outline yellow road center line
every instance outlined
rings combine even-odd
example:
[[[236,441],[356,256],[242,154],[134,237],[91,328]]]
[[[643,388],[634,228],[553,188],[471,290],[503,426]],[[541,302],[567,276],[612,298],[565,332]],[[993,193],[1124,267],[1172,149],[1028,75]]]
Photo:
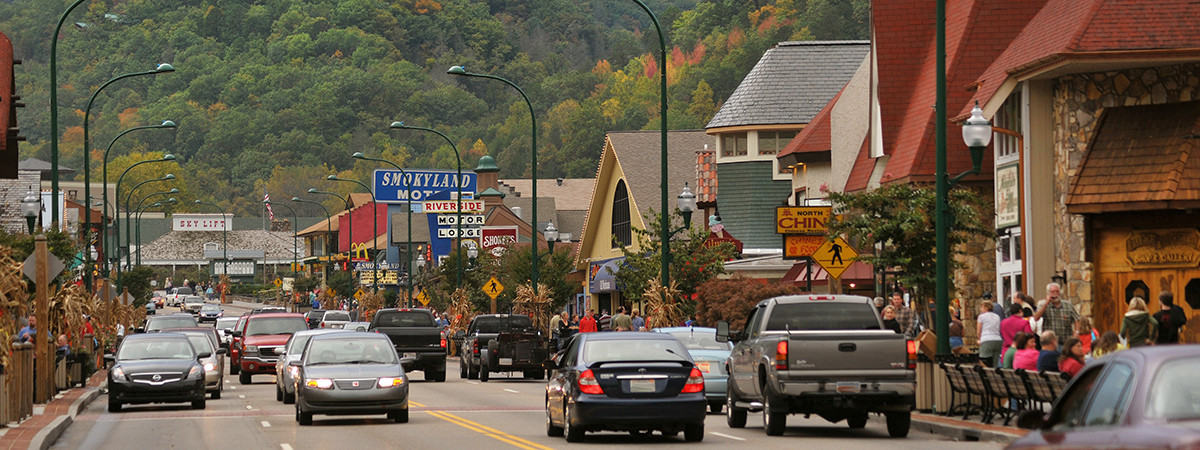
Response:
[[[493,431],[487,431],[487,427],[483,427],[461,418],[439,411],[427,411],[429,414],[481,434],[526,450],[531,450],[548,449],[546,448],[529,442],[503,432]]]

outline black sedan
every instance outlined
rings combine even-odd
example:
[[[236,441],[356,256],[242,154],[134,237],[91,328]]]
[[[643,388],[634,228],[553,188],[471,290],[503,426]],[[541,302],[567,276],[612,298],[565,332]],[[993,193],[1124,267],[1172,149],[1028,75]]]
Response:
[[[1200,376],[1200,345],[1163,345],[1119,351],[1090,362],[1071,382],[1047,415],[1039,411],[1024,412],[1018,420],[1018,425],[1033,430],[1007,448],[1195,448],[1200,445]]]
[[[669,436],[683,431],[687,442],[703,440],[706,406],[703,374],[695,365],[684,345],[669,334],[638,332],[615,333],[586,333],[575,336],[547,367],[551,371],[546,396],[547,432],[549,436],[565,436],[568,442],[582,441],[586,432],[603,431],[627,431],[634,434],[657,431]]]
[[[289,363],[291,367],[296,367],[296,419],[300,425],[311,425],[314,414],[336,415],[385,414],[396,423],[408,423],[408,379],[402,368],[399,358],[389,338],[383,334],[360,332],[346,332],[313,336],[309,341],[300,359]]]
[[[205,371],[198,359],[210,357],[208,353],[196,354],[187,336],[176,333],[131,334],[125,337],[116,355],[105,355],[105,359],[112,363],[108,376],[108,412],[119,412],[124,404],[165,403],[177,403],[190,402],[194,409],[205,409]]]

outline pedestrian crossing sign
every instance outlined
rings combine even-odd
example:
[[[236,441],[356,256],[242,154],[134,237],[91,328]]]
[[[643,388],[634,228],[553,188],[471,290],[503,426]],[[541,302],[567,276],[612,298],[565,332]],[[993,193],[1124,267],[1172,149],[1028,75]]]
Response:
[[[427,306],[429,303],[429,299],[424,290],[419,290],[415,297],[423,306]]]
[[[843,273],[857,258],[858,254],[843,238],[838,237],[831,241],[825,241],[816,251],[812,256],[813,260],[819,264],[831,277],[840,279]]]
[[[483,285],[482,290],[493,300],[495,300],[499,294],[503,292],[504,286],[493,276]]]

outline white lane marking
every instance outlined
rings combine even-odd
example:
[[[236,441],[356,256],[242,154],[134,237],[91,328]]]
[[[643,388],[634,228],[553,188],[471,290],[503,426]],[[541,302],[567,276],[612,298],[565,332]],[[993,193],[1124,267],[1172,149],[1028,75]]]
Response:
[[[245,395],[239,395],[237,396],[241,399],[244,399],[245,397]]]
[[[509,389],[503,389],[504,391],[512,393],[518,393],[520,392],[515,390]]]
[[[710,434],[717,436],[739,441],[745,441],[746,439],[735,436],[730,435],[717,432],[710,432]]]
[[[268,421],[261,421],[261,423],[264,428],[268,428],[272,426],[271,425]]]
[[[293,450],[293,449],[290,445],[285,443],[282,443],[280,444],[281,450]]]
[[[475,381],[467,381],[468,384],[471,384],[476,385],[480,383],[476,381]]]
[[[246,409],[250,410],[252,409],[252,405],[246,405]]]
[[[236,390],[238,388],[235,386],[231,386],[230,389]]]

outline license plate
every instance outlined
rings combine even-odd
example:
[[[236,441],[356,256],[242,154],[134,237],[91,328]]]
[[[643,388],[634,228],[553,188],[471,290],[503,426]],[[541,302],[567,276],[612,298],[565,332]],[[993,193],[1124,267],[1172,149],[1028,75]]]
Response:
[[[652,393],[656,391],[655,386],[655,381],[651,379],[643,380],[634,379],[630,381],[630,393]]]
[[[710,371],[710,363],[706,362],[700,362],[696,364],[696,365],[699,370],[704,373],[709,373]]]
[[[331,324],[331,327],[329,328],[340,329],[344,328],[344,324]]]
[[[857,393],[860,391],[861,387],[860,383],[854,382],[837,382],[837,392],[842,393]]]
[[[498,360],[498,364],[503,366],[504,365],[512,365],[514,359],[510,358],[499,358]]]
[[[402,358],[408,359],[409,358],[416,358],[416,353],[403,353]]]

